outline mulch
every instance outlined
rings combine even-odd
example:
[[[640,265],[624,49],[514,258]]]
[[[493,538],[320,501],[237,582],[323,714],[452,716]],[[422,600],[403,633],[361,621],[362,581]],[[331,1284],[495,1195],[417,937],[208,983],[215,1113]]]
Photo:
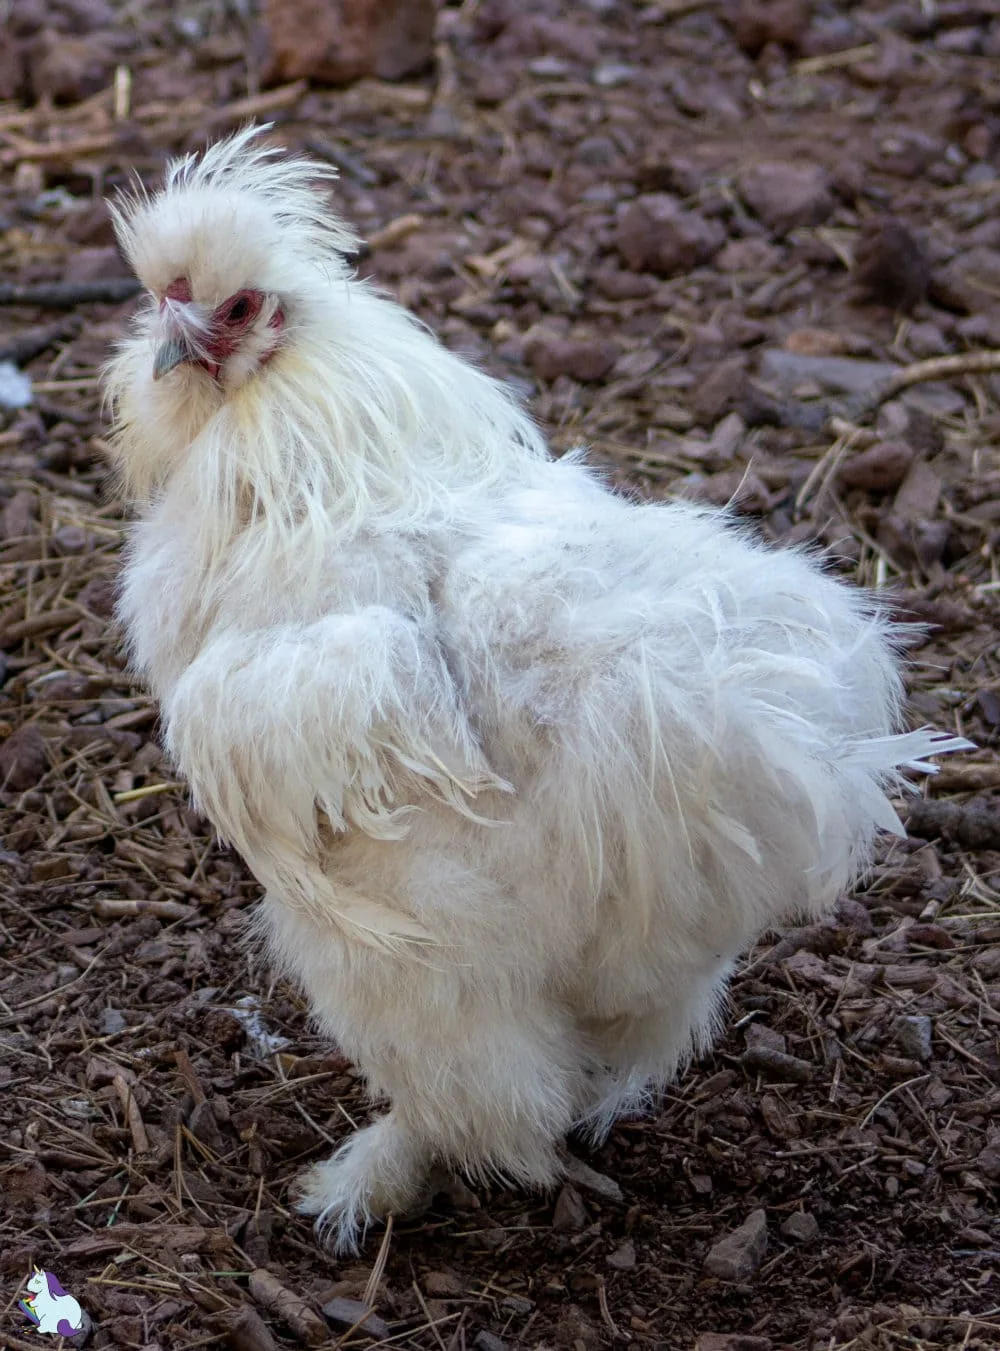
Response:
[[[16,1305],[33,1262],[54,1271],[91,1316],[90,1347],[156,1348],[398,1345],[426,1350],[625,1346],[712,1351],[990,1351],[1000,1345],[1000,810],[998,616],[1000,601],[1000,175],[1000,11],[993,3],[749,5],[551,1],[531,8],[472,1],[442,9],[434,69],[403,84],[260,88],[250,14],[234,25],[223,5],[95,4],[72,9],[78,39],[114,57],[102,85],[51,101],[0,104],[0,357],[31,376],[31,403],[0,416],[0,1346],[38,1344]],[[158,744],[157,707],[129,676],[111,612],[126,516],[105,471],[99,368],[135,302],[101,199],[134,172],[153,184],[167,158],[251,117],[276,119],[281,139],[341,165],[337,202],[368,243],[359,264],[457,348],[521,389],[558,451],[580,443],[623,490],[725,504],[771,541],[823,549],[839,573],[881,590],[897,613],[928,626],[910,655],[911,716],[977,741],[906,805],[912,838],[887,845],[865,886],[824,923],[773,935],[746,957],[717,1048],[683,1075],[646,1118],[624,1121],[554,1198],[444,1180],[429,1210],[373,1235],[359,1260],[331,1260],[290,1205],[290,1181],[369,1111],[355,1069],[311,1031],[303,1001],[241,938],[258,886],[190,806]],[[760,1209],[767,1246],[734,1281],[705,1258]],[[53,2],[41,12],[56,27],[71,9]]]

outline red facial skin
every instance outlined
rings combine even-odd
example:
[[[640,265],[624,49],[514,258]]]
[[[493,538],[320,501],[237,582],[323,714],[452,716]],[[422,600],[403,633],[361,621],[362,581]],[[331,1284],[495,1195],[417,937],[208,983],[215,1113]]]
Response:
[[[218,379],[222,364],[237,350],[241,338],[258,318],[265,299],[264,292],[248,288],[239,291],[222,302],[210,315],[210,340],[204,344],[205,356],[194,359],[194,363],[206,370],[214,379]],[[186,304],[192,301],[191,285],[187,278],[178,277],[165,289],[161,308],[168,299]],[[280,332],[285,322],[283,309],[278,308],[268,322],[268,327]],[[273,351],[263,359],[269,360]]]

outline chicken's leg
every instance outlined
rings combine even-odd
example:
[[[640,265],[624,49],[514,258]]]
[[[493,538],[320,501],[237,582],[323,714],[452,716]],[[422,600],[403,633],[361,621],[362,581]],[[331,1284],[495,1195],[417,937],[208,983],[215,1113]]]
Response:
[[[302,1175],[300,1211],[317,1216],[317,1226],[336,1251],[355,1250],[371,1220],[407,1210],[421,1197],[431,1165],[438,1161],[477,1176],[502,1176],[524,1186],[548,1186],[559,1173],[559,1146],[574,1118],[585,1087],[584,1057],[575,1034],[562,1015],[540,1006],[533,1012],[499,1015],[494,1007],[469,1010],[468,1005],[421,1027],[423,1045],[419,1056],[383,1044],[357,1056],[373,1087],[389,1095],[393,1109],[350,1138],[327,1160]]]

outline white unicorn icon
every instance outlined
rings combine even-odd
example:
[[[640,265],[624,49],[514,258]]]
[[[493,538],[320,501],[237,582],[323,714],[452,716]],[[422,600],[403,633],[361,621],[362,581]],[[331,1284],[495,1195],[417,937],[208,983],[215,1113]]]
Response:
[[[65,1291],[55,1276],[36,1266],[26,1283],[29,1295],[19,1302],[19,1306],[39,1332],[71,1337],[80,1332],[84,1324],[84,1316],[80,1305],[76,1299]]]

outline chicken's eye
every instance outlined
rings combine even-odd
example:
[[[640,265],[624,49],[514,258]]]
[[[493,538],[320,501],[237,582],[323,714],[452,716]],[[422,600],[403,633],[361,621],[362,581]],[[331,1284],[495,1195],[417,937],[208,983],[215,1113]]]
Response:
[[[259,292],[247,291],[239,293],[223,304],[217,312],[218,321],[229,327],[244,327],[258,315],[264,298]]]

